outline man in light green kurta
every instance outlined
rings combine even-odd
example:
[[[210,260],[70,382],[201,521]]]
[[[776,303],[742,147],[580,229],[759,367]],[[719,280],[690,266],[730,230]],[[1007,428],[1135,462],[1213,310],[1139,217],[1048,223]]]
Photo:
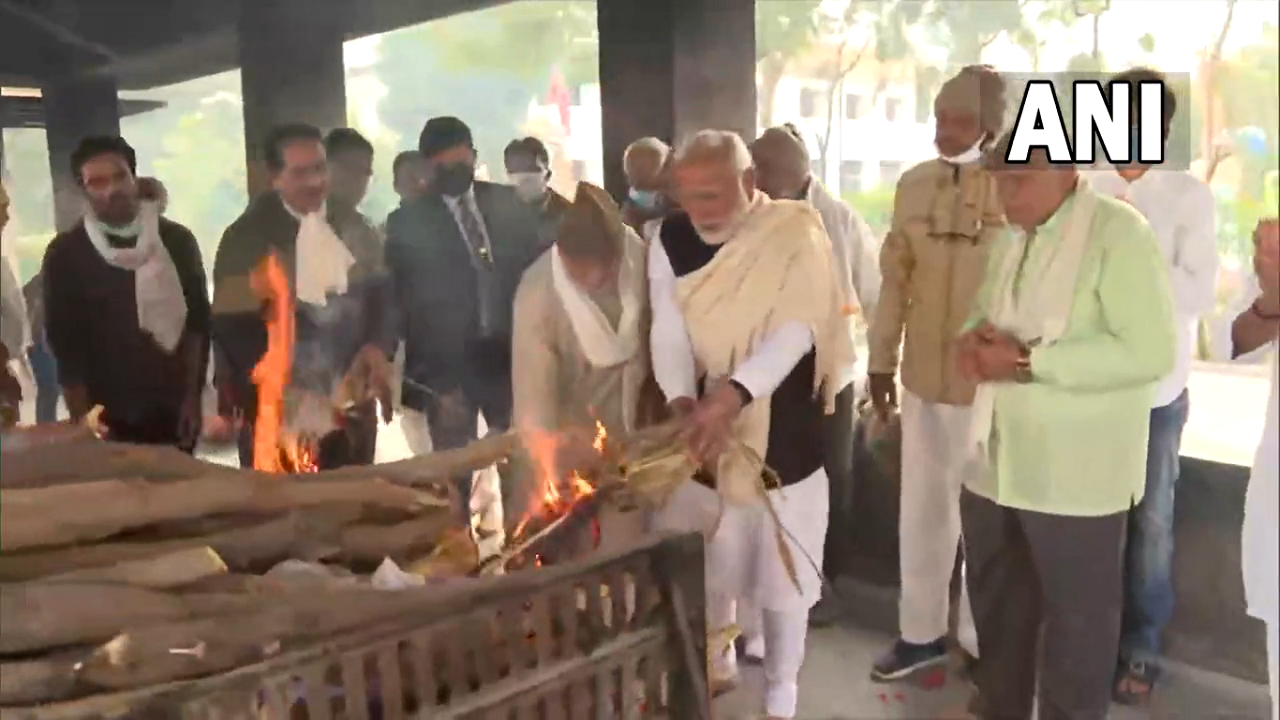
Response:
[[[1143,495],[1149,410],[1156,382],[1173,368],[1176,341],[1171,292],[1163,260],[1151,228],[1137,211],[1120,201],[1095,194],[1071,166],[1050,166],[1044,153],[1033,151],[1029,164],[1006,164],[1007,138],[989,154],[1010,230],[993,244],[986,280],[958,346],[959,370],[979,383],[969,441],[971,461],[981,465],[963,492],[961,513],[970,591],[981,655],[975,676],[983,717],[1031,717],[1036,693],[1038,643],[1043,642],[1039,679],[1039,717],[1103,720],[1109,706],[1122,609],[1122,553],[1127,512]]]
[[[640,418],[643,391],[649,376],[648,347],[649,315],[645,244],[622,220],[619,209],[601,187],[580,182],[574,201],[561,222],[555,244],[526,271],[515,295],[513,361],[513,422],[531,448],[546,448],[553,437],[556,449],[539,460],[554,463],[556,476],[590,463],[597,452],[591,447],[600,426],[614,438],[635,430]],[[534,488],[522,482],[506,506],[509,514],[523,515],[521,501],[533,496]],[[619,535],[602,527],[605,541]]]

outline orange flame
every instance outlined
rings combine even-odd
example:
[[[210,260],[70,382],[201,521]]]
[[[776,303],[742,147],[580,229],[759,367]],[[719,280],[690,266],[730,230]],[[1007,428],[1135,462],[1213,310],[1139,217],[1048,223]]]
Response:
[[[594,494],[597,490],[575,469],[563,469],[558,467],[556,453],[558,442],[554,434],[534,433],[528,438],[528,451],[539,476],[535,501],[529,512],[522,518],[512,533],[512,539],[519,539],[533,518],[554,518],[567,512],[578,499]],[[607,435],[605,427],[597,421],[596,432],[592,445],[596,452],[603,454]]]
[[[266,350],[252,372],[252,379],[258,389],[257,412],[254,427],[253,467],[269,473],[304,472],[314,469],[312,452],[294,439],[284,437],[281,430],[283,418],[285,389],[290,381],[295,334],[293,301],[287,275],[275,253],[270,253],[251,275],[251,285],[256,294],[268,304],[265,313],[268,341]]]

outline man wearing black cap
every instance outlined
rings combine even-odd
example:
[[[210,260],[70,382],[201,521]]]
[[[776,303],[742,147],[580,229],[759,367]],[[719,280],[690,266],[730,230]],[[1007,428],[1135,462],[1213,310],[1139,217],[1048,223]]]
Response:
[[[436,117],[427,122],[420,137],[419,149],[432,177],[422,197],[402,205],[388,217],[386,259],[393,276],[406,351],[402,396],[405,434],[412,451],[459,447],[475,438],[478,412],[490,429],[505,429],[511,422],[511,336],[514,293],[525,268],[534,260],[538,245],[536,216],[509,186],[475,180],[476,155],[469,127],[456,117]],[[470,477],[459,479],[464,498],[469,495]]]

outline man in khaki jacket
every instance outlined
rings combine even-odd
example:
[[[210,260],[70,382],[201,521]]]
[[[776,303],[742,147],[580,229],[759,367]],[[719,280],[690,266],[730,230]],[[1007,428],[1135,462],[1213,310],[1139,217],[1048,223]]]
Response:
[[[981,150],[999,136],[1005,108],[1004,87],[1001,77],[987,66],[969,66],[942,86],[935,103],[937,158],[907,170],[897,185],[892,226],[881,249],[882,292],[870,326],[868,374],[872,399],[882,418],[886,418],[896,404],[895,374],[901,370],[903,388],[900,538],[900,640],[873,666],[872,679],[891,682],[946,660],[950,586],[960,534],[959,498],[965,472],[964,451],[975,387],[956,372],[955,340],[984,278],[988,246],[1003,221],[993,178],[980,164]],[[962,590],[958,634],[961,645],[972,657],[978,654],[969,603]]]

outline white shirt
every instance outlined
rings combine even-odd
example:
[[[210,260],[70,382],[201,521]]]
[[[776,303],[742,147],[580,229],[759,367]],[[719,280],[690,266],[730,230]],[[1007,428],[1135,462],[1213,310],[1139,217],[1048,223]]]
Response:
[[[668,402],[683,397],[697,399],[697,376],[694,352],[677,295],[675,274],[662,242],[657,240],[650,243],[648,268],[653,316],[650,339],[654,377]],[[738,366],[732,376],[755,398],[771,395],[815,343],[812,330],[803,323],[792,321],[778,327],[760,343],[755,352]]]
[[[1176,400],[1187,387],[1199,318],[1214,311],[1216,283],[1219,261],[1216,245],[1216,204],[1211,190],[1205,183],[1186,172],[1152,169],[1131,183],[1110,168],[1087,173],[1094,190],[1104,195],[1127,198],[1151,225],[1169,270],[1169,277],[1173,293],[1178,345],[1174,370],[1159,383],[1153,401],[1153,407],[1162,407]]]
[[[841,283],[848,299],[858,301],[864,318],[873,317],[880,290],[881,276],[879,268],[880,242],[857,211],[840,198],[833,194],[815,178],[810,181],[805,198],[819,213],[832,244],[833,253],[841,274]]]
[[[879,242],[860,215],[841,199],[835,196],[816,178],[811,178],[805,198],[819,213],[831,242],[841,285],[847,302],[858,301],[863,319],[873,318],[880,289],[881,277],[879,266]],[[840,389],[844,389],[855,380],[856,357],[841,372],[839,379]],[[851,334],[855,329],[851,318],[848,326]]]

